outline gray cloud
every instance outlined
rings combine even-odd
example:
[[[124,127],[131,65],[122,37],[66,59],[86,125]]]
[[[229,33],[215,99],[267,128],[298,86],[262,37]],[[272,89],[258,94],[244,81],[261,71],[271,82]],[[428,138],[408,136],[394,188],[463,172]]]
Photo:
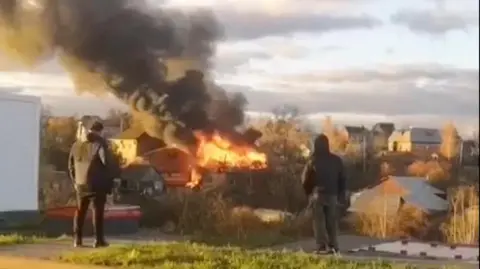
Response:
[[[479,70],[461,69],[452,67],[435,65],[409,65],[411,66],[385,67],[374,70],[348,70],[318,74],[307,74],[296,76],[283,76],[275,80],[278,84],[271,83],[270,88],[276,88],[283,91],[277,92],[264,90],[261,84],[256,88],[225,83],[222,85],[230,92],[242,92],[249,102],[248,110],[259,112],[269,112],[279,105],[290,104],[299,107],[303,114],[327,114],[336,113],[354,115],[359,115],[346,121],[339,120],[339,123],[356,124],[372,124],[376,119],[383,120],[392,120],[399,124],[408,124],[426,126],[437,126],[448,120],[453,120],[465,130],[469,127],[478,127],[479,95]],[[122,107],[119,102],[111,98],[97,98],[88,95],[82,96],[61,96],[48,94],[46,89],[36,89],[32,88],[31,91],[37,90],[42,96],[45,103],[51,105],[54,112],[58,114],[89,113],[104,114],[112,107]],[[302,83],[317,85],[321,92],[314,89],[304,90]],[[376,115],[379,117],[371,117],[367,115]]]
[[[30,68],[30,67],[22,65],[17,61],[8,57],[0,52],[0,72],[11,71],[25,71],[43,73],[62,73],[64,70],[59,64],[52,60],[46,62],[36,66]]]
[[[454,117],[478,119],[479,103],[479,77],[478,70],[459,69],[439,66],[405,66],[397,68],[385,68],[377,70],[352,70],[328,73],[320,75],[304,75],[296,77],[282,77],[281,87],[287,88],[291,85],[299,85],[298,82],[317,84],[319,88],[326,88],[321,85],[329,85],[329,90],[317,91],[300,91],[297,86],[291,86],[290,90],[282,89],[282,92],[264,91],[243,86],[228,85],[227,89],[243,91],[249,102],[249,109],[257,111],[269,111],[280,104],[290,104],[298,106],[305,113],[320,113],[324,112],[341,113],[374,114],[392,116],[410,116],[433,115],[446,118]]]
[[[417,65],[409,65],[387,66],[376,69],[357,69],[315,74],[309,74],[301,75],[299,79],[306,80],[312,80],[317,81],[338,83],[345,82],[370,82],[374,81],[391,82],[401,82],[410,81],[421,78],[435,80],[452,82],[452,81],[472,83],[478,82],[479,78],[479,71],[474,69],[461,68],[457,68],[434,64],[429,64],[423,65],[419,64]]]
[[[352,15],[307,14],[291,14],[275,15],[275,16],[257,12],[248,12],[236,13],[232,11],[228,12],[219,12],[218,15],[224,26],[227,38],[235,40],[240,39],[251,39],[260,38],[268,36],[281,36],[299,32],[307,32],[322,33],[326,32],[356,29],[368,29],[381,25],[380,21],[368,15],[362,15],[358,16]]]
[[[394,23],[405,26],[414,32],[433,34],[437,35],[440,34],[444,34],[450,31],[461,30],[466,30],[472,26],[478,26],[478,12],[472,12],[456,13],[435,9],[433,10],[402,10],[392,15],[391,20]]]

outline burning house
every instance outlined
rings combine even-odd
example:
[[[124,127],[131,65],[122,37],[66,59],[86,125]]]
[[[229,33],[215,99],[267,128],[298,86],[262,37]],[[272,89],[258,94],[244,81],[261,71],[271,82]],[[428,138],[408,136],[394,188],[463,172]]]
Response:
[[[139,170],[138,167],[151,167],[158,173],[162,175],[166,185],[170,187],[195,186],[199,184],[200,177],[203,172],[216,172],[229,171],[237,169],[249,169],[256,170],[265,168],[266,164],[266,159],[265,155],[256,151],[253,145],[256,139],[252,141],[252,137],[259,137],[257,132],[249,128],[243,135],[246,141],[252,143],[241,146],[233,143],[217,134],[215,137],[209,138],[199,136],[200,142],[195,157],[177,148],[168,146],[161,140],[152,137],[137,127],[133,127],[112,138],[111,141],[120,158],[126,174],[133,170]],[[255,132],[256,136],[252,136]]]

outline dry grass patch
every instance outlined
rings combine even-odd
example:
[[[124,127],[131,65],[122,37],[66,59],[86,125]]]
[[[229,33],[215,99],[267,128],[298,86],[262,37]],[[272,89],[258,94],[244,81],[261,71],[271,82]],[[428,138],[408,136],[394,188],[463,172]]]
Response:
[[[451,167],[448,163],[444,163],[437,161],[426,161],[428,162],[420,161],[416,161],[407,167],[407,173],[412,176],[425,177],[430,181],[446,180],[450,176],[449,172]]]
[[[355,231],[362,235],[383,239],[386,239],[402,237],[414,237],[418,238],[423,236],[427,232],[428,222],[425,213],[412,207],[404,206],[395,214],[364,213],[354,214],[351,219],[352,226],[354,227]]]
[[[478,188],[474,186],[462,186],[452,191],[450,196],[451,212],[446,222],[441,227],[445,239],[448,243],[455,244],[478,244],[479,236],[479,201]]]

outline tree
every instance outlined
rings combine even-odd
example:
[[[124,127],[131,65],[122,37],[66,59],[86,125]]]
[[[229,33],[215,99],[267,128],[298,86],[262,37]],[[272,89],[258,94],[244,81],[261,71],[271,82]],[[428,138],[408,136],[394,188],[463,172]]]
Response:
[[[45,118],[42,137],[42,152],[46,162],[53,165],[58,170],[65,170],[67,167],[68,156],[70,149],[76,138],[76,134],[77,120],[73,117],[54,117],[50,116]]]
[[[347,134],[346,134],[340,130],[335,126],[331,117],[327,115],[322,122],[322,132],[329,138],[329,142],[331,150],[335,152],[342,152],[345,150],[348,143],[348,138]]]
[[[282,120],[286,121],[290,120],[297,119],[300,114],[300,112],[299,108],[293,105],[290,105],[286,104],[281,106],[275,107],[272,111],[276,120]]]
[[[441,134],[442,141],[441,145],[440,152],[443,156],[449,160],[450,160],[456,156],[459,152],[459,144],[460,144],[458,132],[455,126],[452,122],[447,122],[442,129]]]
[[[106,124],[106,125],[115,126],[119,126],[121,130],[119,131],[122,131],[131,127],[132,123],[132,116],[130,113],[123,111],[114,109],[110,109],[107,115],[104,120]]]

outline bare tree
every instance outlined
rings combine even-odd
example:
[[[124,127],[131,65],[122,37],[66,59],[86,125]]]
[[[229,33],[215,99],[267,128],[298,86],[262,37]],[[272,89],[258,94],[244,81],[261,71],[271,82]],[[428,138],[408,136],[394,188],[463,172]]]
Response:
[[[456,157],[459,152],[459,144],[460,144],[458,132],[453,122],[447,122],[449,123],[445,124],[442,130],[441,134],[442,138],[442,142],[440,150],[440,152],[443,156],[449,160],[450,160],[455,157]]]
[[[333,122],[332,118],[328,115],[322,122],[322,131],[329,139],[331,150],[335,152],[342,152],[345,150],[348,143],[348,136],[343,132],[337,128]]]
[[[272,112],[276,120],[286,120],[284,121],[296,119],[300,115],[300,111],[298,107],[294,106],[295,105],[284,104],[273,109]]]

